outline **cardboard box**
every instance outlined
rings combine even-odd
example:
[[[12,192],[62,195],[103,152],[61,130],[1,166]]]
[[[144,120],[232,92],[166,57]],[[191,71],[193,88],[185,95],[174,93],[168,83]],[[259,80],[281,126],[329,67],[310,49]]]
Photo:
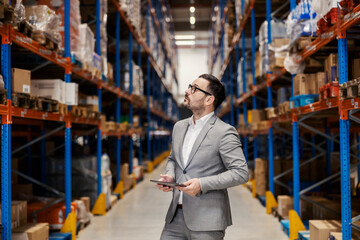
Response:
[[[325,85],[326,83],[326,76],[325,72],[318,72],[316,75],[317,82],[318,88],[318,89]]]
[[[293,82],[294,80],[294,96],[301,95],[313,94],[317,94],[318,92],[317,74],[298,74],[294,77]]]
[[[18,226],[22,226],[26,225],[27,221],[27,202],[25,201],[14,201],[13,200],[12,205],[15,205],[16,209],[16,217],[18,222]]]
[[[308,93],[311,94],[318,94],[318,89],[317,74],[308,74],[307,83],[308,89]]]
[[[267,187],[267,172],[268,174],[267,167],[267,161],[259,158],[255,159],[255,171],[256,191],[257,195],[261,196],[265,196],[266,191]]]
[[[339,75],[338,68],[338,54],[331,53],[325,61],[325,70],[327,82],[337,81]]]
[[[40,96],[49,98],[60,102],[65,104],[65,100],[66,92],[65,88],[66,88],[65,82],[60,79],[40,79],[36,80],[31,80],[31,95],[36,96]]]
[[[297,74],[293,79],[293,86],[294,96],[305,94],[306,94],[306,87],[307,75],[305,74]]]
[[[266,120],[266,114],[264,110],[251,110],[251,123],[258,123],[264,120]]]
[[[76,83],[65,83],[65,93],[66,91],[65,100],[65,104],[68,105],[73,105],[77,106],[78,104],[78,84]]]
[[[290,41],[290,39],[288,38],[275,38],[274,40],[273,38],[271,45],[275,48],[281,48],[287,45],[289,45]]]
[[[277,197],[278,205],[278,213],[284,218],[288,218],[288,214],[289,210],[293,209],[293,198],[291,196],[285,195],[280,195]]]
[[[352,79],[356,79],[360,77],[360,59],[352,59]]]
[[[87,212],[90,212],[90,197],[81,197],[80,201],[81,200],[84,202]]]
[[[329,234],[331,232],[336,232],[341,231],[341,223],[337,221],[331,220],[332,221],[324,220],[311,220],[309,221],[310,229],[310,240],[328,240]]]
[[[28,240],[48,240],[49,238],[49,224],[47,223],[38,223],[34,224],[29,224],[25,226],[19,228],[13,229],[13,232],[16,233],[26,233],[28,237]]]
[[[31,76],[31,71],[27,70],[20,69],[16,68],[12,68],[11,71],[11,84],[12,92],[30,94]]]
[[[16,228],[22,226],[24,226],[27,222],[27,202],[25,201],[12,201],[11,204],[11,226],[12,228]],[[1,210],[0,212],[0,225],[1,223]],[[0,206],[0,211],[1,209],[1,204]]]

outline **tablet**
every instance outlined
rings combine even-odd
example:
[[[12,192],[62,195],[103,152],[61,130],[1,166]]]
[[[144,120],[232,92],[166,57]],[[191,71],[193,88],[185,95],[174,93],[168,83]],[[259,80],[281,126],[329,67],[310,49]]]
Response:
[[[160,185],[162,185],[170,187],[180,186],[181,187],[186,187],[185,185],[174,182],[169,182],[154,180],[150,180],[150,181]]]

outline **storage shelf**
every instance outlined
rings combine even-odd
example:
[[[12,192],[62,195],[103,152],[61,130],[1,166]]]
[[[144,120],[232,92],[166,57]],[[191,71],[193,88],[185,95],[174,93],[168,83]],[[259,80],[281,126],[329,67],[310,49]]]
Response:
[[[335,24],[326,31],[319,36],[313,41],[300,53],[298,55],[295,62],[299,63],[303,61],[314,54],[318,51],[323,47],[336,38],[338,30],[338,24]],[[360,22],[360,5],[358,5],[349,13],[345,15],[344,20],[345,20],[340,26],[340,32],[347,30],[356,24]],[[288,72],[282,67],[280,71],[271,75],[270,78],[271,83],[275,81]]]
[[[291,110],[293,114],[298,116],[310,113],[317,112],[333,108],[338,108],[339,104],[339,99],[336,97],[332,98],[330,98],[322,101],[313,103],[308,105],[297,108],[295,108]]]
[[[65,115],[58,113],[51,112],[47,112],[30,109],[26,109],[12,106],[11,109],[12,113],[12,117],[40,120],[53,121],[64,122],[69,121],[73,123],[79,124],[92,125],[98,125],[101,121],[97,119],[93,119],[77,117],[70,115]],[[0,105],[0,115],[5,116],[7,115],[8,106],[6,105]]]
[[[144,50],[150,58],[150,62],[152,66],[155,70],[157,74],[160,78],[163,84],[172,97],[175,101],[176,103],[176,100],[174,96],[170,90],[168,88],[165,83],[165,78],[160,68],[157,64],[152,54],[150,49],[147,45],[144,39],[140,36],[138,34],[135,30],[129,19],[117,0],[112,0],[112,1],[115,6],[128,27],[137,43],[142,46]]]
[[[251,0],[250,5],[246,12],[245,13],[244,17],[241,21],[240,25],[237,30],[233,37],[231,46],[230,46],[229,50],[226,54],[226,57],[224,58],[224,62],[221,67],[220,78],[221,79],[230,62],[230,59],[233,51],[236,45],[239,41],[241,36],[241,34],[245,27],[247,22],[251,15],[251,11],[254,7],[255,3],[255,0]],[[227,7],[224,10],[224,17],[222,21],[226,21],[224,20],[228,10]],[[222,22],[222,26],[223,25],[225,24]]]
[[[166,48],[165,40],[164,40],[160,26],[160,24],[157,18],[155,11],[155,9],[153,8],[151,0],[146,1],[148,2],[149,6],[150,12],[154,21],[157,31],[157,32],[159,35],[162,45],[163,47],[164,45],[165,54],[168,56],[170,56],[169,51],[170,53],[170,50]],[[175,77],[176,75],[176,70],[174,66],[172,65],[171,58],[169,57],[167,57],[168,61],[170,61],[172,71],[175,73]],[[177,82],[177,79],[174,80]],[[162,4],[164,3],[162,0]]]
[[[20,46],[30,51],[39,56],[40,56],[65,69],[69,67],[70,64],[68,63],[67,59],[59,55],[55,52],[48,49],[41,45],[36,41],[24,35],[17,31],[12,27],[8,25],[1,24],[0,27],[0,35],[3,37],[10,37],[10,41],[15,44]]]

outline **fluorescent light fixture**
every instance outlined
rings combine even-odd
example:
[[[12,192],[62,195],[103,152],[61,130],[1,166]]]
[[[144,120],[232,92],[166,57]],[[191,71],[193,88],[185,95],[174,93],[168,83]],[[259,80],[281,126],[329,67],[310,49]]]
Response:
[[[194,16],[191,16],[190,19],[190,24],[195,24],[196,20]]]
[[[191,13],[194,13],[195,11],[195,7],[193,6],[192,5],[189,9]]]
[[[195,45],[195,41],[194,41],[188,40],[190,41],[176,41],[175,44],[179,46],[191,45]]]
[[[178,40],[193,40],[195,39],[195,35],[175,35],[175,39]]]

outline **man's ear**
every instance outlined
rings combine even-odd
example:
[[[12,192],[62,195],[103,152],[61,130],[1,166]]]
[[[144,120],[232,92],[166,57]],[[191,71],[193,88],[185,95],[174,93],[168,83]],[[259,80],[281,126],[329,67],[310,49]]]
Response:
[[[213,105],[213,103],[215,99],[215,98],[212,94],[210,97],[209,95],[206,101],[207,105]]]

